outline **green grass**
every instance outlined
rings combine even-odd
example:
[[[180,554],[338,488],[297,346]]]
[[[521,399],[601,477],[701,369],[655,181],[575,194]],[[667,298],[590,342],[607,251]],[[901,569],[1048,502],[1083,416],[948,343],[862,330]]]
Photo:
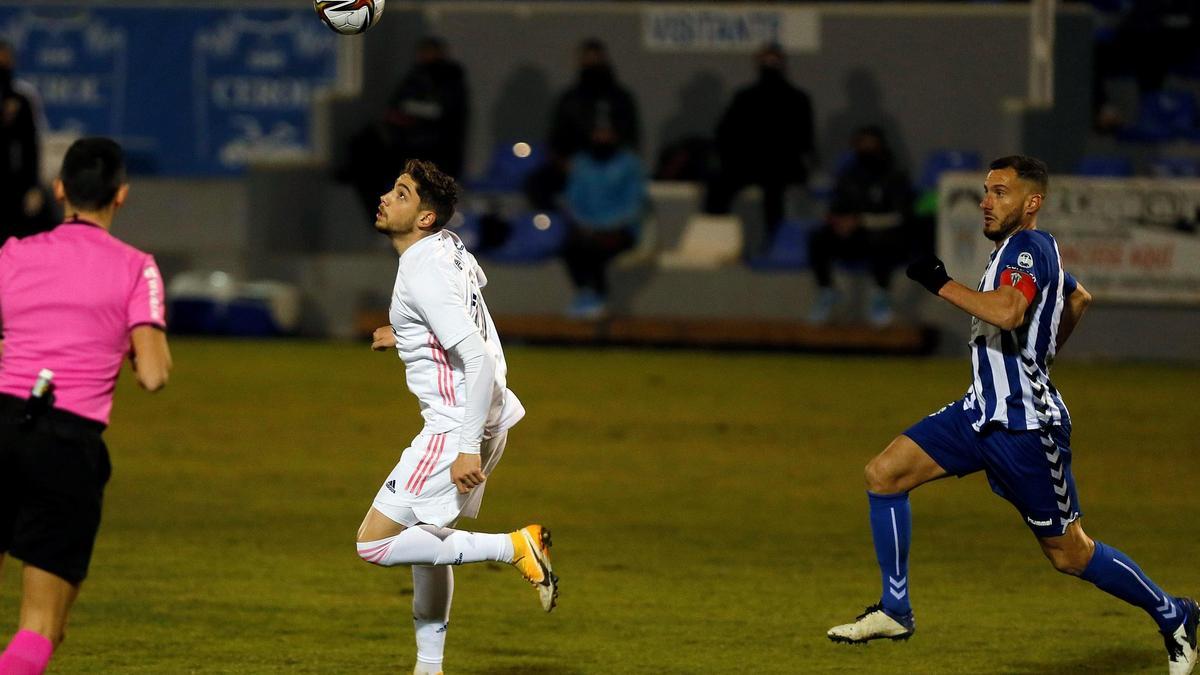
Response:
[[[879,584],[866,518],[861,466],[907,425],[963,393],[969,372],[965,360],[837,359],[805,356],[509,348],[510,382],[530,413],[515,430],[473,529],[502,532],[534,520],[551,526],[563,590],[558,611],[542,614],[533,591],[506,565],[458,567],[447,673],[1072,673],[1160,673],[1165,665],[1161,642],[1145,614],[1049,568],[1014,509],[991,494],[982,475],[936,483],[915,493],[911,584],[920,630],[909,643],[849,647],[828,643],[823,632],[878,598]],[[375,491],[419,425],[398,359],[345,344],[178,341],[172,385],[160,396],[146,396],[123,378],[109,440],[115,468],[92,569],[52,673],[405,673],[413,661],[409,572],[366,565],[355,556],[354,533]],[[1200,594],[1200,541],[1196,524],[1198,368],[1174,366],[1066,363],[1055,374],[1075,418],[1075,469],[1089,533],[1130,553],[1164,588]],[[0,632],[10,633],[16,617],[18,566],[7,561],[0,586]]]

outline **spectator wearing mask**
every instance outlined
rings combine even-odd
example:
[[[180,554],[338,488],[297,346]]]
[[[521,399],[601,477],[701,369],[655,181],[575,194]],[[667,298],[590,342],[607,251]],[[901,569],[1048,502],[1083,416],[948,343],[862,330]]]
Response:
[[[603,127],[611,129],[622,144],[636,150],[640,141],[640,130],[637,104],[632,94],[618,82],[606,45],[596,38],[583,41],[579,48],[579,67],[577,81],[559,96],[553,110],[549,140],[549,157],[547,163],[533,172],[528,179],[525,188],[531,205],[537,208],[551,208],[566,184],[569,160],[590,146],[594,130]]]
[[[461,65],[450,58],[447,44],[440,38],[428,35],[418,42],[414,64],[397,85],[381,121],[368,127],[351,141],[349,162],[343,173],[353,183],[366,210],[373,217],[378,205],[378,195],[388,190],[409,159],[420,159],[433,162],[446,173],[457,178],[462,176],[469,109],[469,96],[465,74]]]
[[[870,298],[868,321],[878,328],[892,323],[893,313],[889,291],[891,277],[901,255],[906,251],[905,226],[910,222],[913,206],[913,191],[908,176],[897,167],[883,131],[879,127],[867,126],[857,130],[850,141],[854,156],[837,177],[825,225],[810,235],[809,258],[820,291],[810,314],[810,322],[820,324],[827,322],[840,297],[833,286],[832,265],[835,260],[867,263],[876,286]]]
[[[772,240],[784,213],[784,191],[788,185],[806,185],[811,164],[815,162],[813,115],[809,95],[787,80],[785,54],[779,44],[767,44],[754,55],[759,78],[754,83],[738,91],[718,123],[715,140],[721,169],[707,187],[706,211],[711,214],[729,214],[733,199],[745,186],[756,185],[762,190],[764,218],[768,243]]]
[[[636,245],[647,200],[646,176],[639,158],[623,143],[615,130],[605,125],[593,128],[588,146],[572,158],[563,201],[570,229],[562,255],[575,290],[575,297],[567,312],[569,316],[584,319],[601,318],[607,311],[607,268],[613,258]]]

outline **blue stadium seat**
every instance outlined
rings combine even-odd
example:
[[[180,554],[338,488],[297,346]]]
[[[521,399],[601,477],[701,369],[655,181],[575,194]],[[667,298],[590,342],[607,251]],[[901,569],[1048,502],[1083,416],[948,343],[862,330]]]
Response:
[[[1133,164],[1129,157],[1110,155],[1090,155],[1082,158],[1076,168],[1075,173],[1082,176],[1097,177],[1128,177],[1134,175]]]
[[[810,232],[822,225],[819,219],[804,219],[802,220],[787,220],[781,223],[769,248],[764,254],[750,259],[747,264],[753,269],[765,271],[776,270],[796,270],[808,268],[808,240]]]
[[[521,141],[506,141],[497,143],[494,147],[485,174],[466,182],[466,187],[471,190],[495,192],[516,192],[521,190],[524,182],[529,173],[544,161],[545,152],[539,145]]]
[[[214,297],[172,297],[168,303],[168,310],[171,334],[198,334],[211,335],[223,333],[225,328],[225,306]]]
[[[222,332],[228,335],[246,337],[272,337],[281,335],[285,332],[282,327],[278,325],[272,313],[270,305],[265,300],[254,298],[236,298],[228,303],[225,309],[225,321]]]
[[[1126,129],[1122,130],[1118,137],[1124,140],[1146,142],[1158,142],[1194,137],[1197,130],[1197,103],[1195,95],[1191,91],[1169,90],[1144,93],[1140,98],[1138,113],[1136,122]]]
[[[1200,177],[1200,157],[1162,157],[1154,160],[1150,163],[1150,168],[1153,175],[1159,177],[1184,177],[1195,178]]]
[[[512,219],[510,232],[506,241],[498,247],[483,254],[487,258],[499,262],[519,264],[533,264],[554,258],[559,254],[566,240],[568,229],[566,218],[560,213],[531,211],[519,215]]]
[[[918,187],[923,191],[936,189],[938,179],[943,172],[977,170],[983,167],[979,152],[959,150],[936,150],[930,152],[925,159]]]

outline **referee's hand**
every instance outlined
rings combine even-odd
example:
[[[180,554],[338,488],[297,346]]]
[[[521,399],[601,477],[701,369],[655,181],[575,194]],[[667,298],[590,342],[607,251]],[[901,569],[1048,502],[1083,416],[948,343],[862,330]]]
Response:
[[[390,325],[376,328],[373,334],[373,341],[371,347],[374,351],[385,351],[396,347],[396,343],[395,336]]]
[[[451,482],[457,487],[459,494],[464,494],[484,482],[486,478],[481,468],[481,459],[479,454],[471,454],[459,452],[450,469]]]

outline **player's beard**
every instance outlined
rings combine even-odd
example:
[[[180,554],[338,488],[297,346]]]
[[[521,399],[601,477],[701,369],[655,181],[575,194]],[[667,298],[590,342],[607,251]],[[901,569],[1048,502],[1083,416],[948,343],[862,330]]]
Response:
[[[984,231],[985,237],[994,242],[1002,241],[1012,234],[1020,225],[1021,212],[1019,210],[1013,212],[1010,216],[1000,223],[1000,227],[994,231],[990,231],[985,228]]]

